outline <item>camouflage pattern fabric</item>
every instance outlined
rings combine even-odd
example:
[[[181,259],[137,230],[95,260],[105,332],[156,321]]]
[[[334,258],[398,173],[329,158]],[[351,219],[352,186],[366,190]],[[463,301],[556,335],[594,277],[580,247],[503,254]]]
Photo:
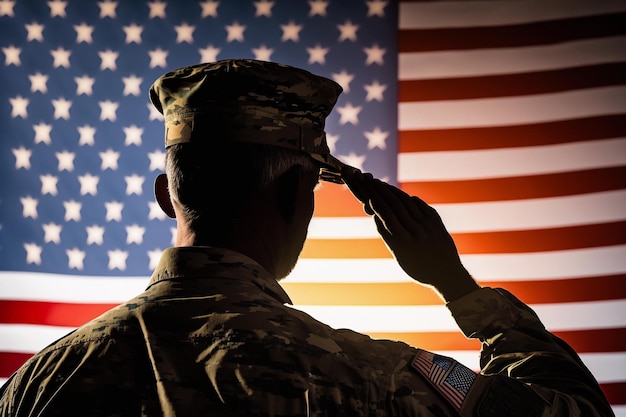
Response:
[[[277,63],[247,59],[230,59],[180,68],[162,76],[154,82],[150,89],[150,98],[155,108],[165,116],[165,146],[195,141],[231,141],[262,144],[290,149],[307,153],[331,172],[327,175],[323,175],[321,179],[341,183],[339,174],[344,164],[332,156],[326,141],[325,122],[343,89],[335,81],[311,73],[305,70]]]
[[[0,389],[0,416],[427,416],[431,417],[464,416],[498,417],[509,416],[606,416],[612,413],[593,377],[570,348],[546,331],[532,311],[504,290],[483,288],[447,305],[465,334],[483,340],[481,375],[471,375],[441,357],[429,356],[441,367],[459,370],[467,384],[463,388],[466,392],[456,404],[451,403],[414,364],[416,357],[425,352],[401,342],[375,340],[349,330],[335,330],[288,305],[291,301],[280,285],[258,264],[239,253],[215,248],[190,247],[166,249],[146,291],[57,341],[33,357]]]

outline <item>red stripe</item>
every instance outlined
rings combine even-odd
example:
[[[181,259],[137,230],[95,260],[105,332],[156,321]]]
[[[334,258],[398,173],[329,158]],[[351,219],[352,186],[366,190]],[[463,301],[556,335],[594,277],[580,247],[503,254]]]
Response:
[[[515,253],[523,253],[586,248],[616,245],[626,243],[626,221],[557,228],[498,232],[472,233],[456,233],[452,235],[459,251],[462,254]]]
[[[526,95],[551,93],[595,87],[617,85],[626,83],[626,63],[611,63],[572,68],[517,74],[495,75],[466,78],[452,78],[399,81],[398,96],[399,102],[410,102],[473,99],[493,97],[522,96]]]
[[[626,113],[617,115],[601,116],[552,122],[511,126],[454,129],[422,130],[408,130],[400,131],[398,144],[400,153],[413,152],[473,150],[486,149],[497,149],[530,146],[537,146],[585,141],[597,139],[616,138],[626,136]]]
[[[400,184],[400,188],[409,194],[418,196],[430,204],[478,202],[545,198],[561,196],[576,195],[596,192],[626,189],[626,166],[612,167],[570,172],[514,177],[473,180],[405,182]]]
[[[112,304],[64,303],[55,302],[0,300],[0,323],[5,323],[36,324],[58,326],[76,327],[81,325],[116,306]]]
[[[543,45],[583,39],[623,35],[626,13],[612,13],[614,14],[598,15],[558,20],[549,20],[532,23],[502,26],[491,26],[433,29],[401,29],[398,34],[398,53],[429,51],[460,50],[492,48],[508,48],[535,45]]]
[[[607,398],[609,403],[614,406],[617,405],[626,405],[626,382],[619,382],[615,383],[604,383],[599,385]]]
[[[33,355],[30,353],[4,352],[0,352],[0,378],[7,378],[11,375],[24,363]]]

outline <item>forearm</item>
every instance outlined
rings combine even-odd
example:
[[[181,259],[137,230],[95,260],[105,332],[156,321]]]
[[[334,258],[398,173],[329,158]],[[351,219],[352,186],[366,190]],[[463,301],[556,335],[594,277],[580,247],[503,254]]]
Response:
[[[582,415],[605,416],[613,415],[610,407],[594,378],[571,347],[546,330],[533,311],[505,290],[485,288],[470,293],[455,301],[447,304],[462,330],[468,337],[477,338],[482,342],[481,363],[481,375],[494,385],[494,390],[517,390],[536,399],[543,409],[542,415],[576,415],[582,411]]]

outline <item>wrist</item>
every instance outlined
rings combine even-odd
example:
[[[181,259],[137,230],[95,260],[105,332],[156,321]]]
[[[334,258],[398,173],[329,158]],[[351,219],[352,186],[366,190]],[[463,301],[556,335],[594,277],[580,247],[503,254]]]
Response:
[[[454,301],[480,288],[480,286],[464,268],[463,271],[446,276],[446,279],[437,285],[436,288],[446,303]]]

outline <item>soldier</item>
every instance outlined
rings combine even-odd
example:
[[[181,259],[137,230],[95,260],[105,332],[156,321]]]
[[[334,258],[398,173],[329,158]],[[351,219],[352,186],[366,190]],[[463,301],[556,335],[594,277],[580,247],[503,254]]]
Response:
[[[342,89],[336,83],[303,70],[274,63],[237,59],[182,68],[159,77],[149,92],[153,103],[165,116],[166,172],[155,179],[156,197],[163,210],[177,221],[176,246],[165,251],[144,292],[97,318],[41,351],[18,370],[1,390],[0,416],[439,416],[524,417],[541,416],[612,416],[612,411],[593,376],[567,344],[547,331],[532,310],[503,289],[481,288],[462,265],[454,243],[435,210],[419,199],[340,162],[329,154],[323,126]],[[483,342],[479,375],[456,361],[397,341],[379,340],[348,330],[336,330],[289,306],[290,299],[278,282],[292,270],[303,247],[314,206],[314,191],[320,180],[345,183],[374,219],[379,232],[404,271],[418,283],[432,286],[441,296],[465,335]]]

